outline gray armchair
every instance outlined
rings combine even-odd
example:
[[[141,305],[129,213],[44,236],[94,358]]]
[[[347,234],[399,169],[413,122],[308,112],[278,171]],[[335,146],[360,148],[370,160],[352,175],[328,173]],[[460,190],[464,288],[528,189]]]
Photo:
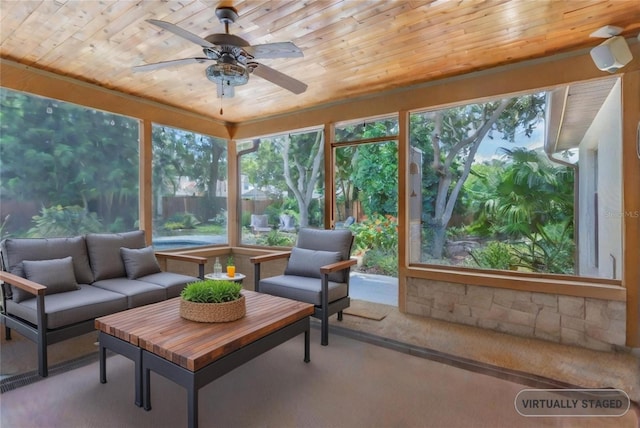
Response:
[[[289,251],[254,257],[249,260],[254,264],[255,291],[315,304],[315,311],[313,316],[321,320],[321,345],[328,345],[328,317],[338,313],[338,320],[342,321],[342,311],[350,306],[349,289],[349,279],[350,267],[356,263],[356,259],[349,259],[354,235],[348,230],[326,230],[303,228],[299,232],[296,246]],[[260,275],[261,263],[282,258],[289,258],[283,275],[261,279]]]

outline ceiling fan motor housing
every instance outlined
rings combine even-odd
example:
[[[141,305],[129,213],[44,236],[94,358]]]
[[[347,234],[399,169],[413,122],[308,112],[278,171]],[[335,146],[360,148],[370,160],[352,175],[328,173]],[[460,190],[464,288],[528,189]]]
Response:
[[[225,27],[225,33],[211,34],[203,38],[171,23],[154,19],[147,20],[147,22],[173,33],[201,47],[205,57],[188,58],[161,62],[134,67],[134,71],[149,71],[168,66],[211,61],[216,62],[205,69],[207,79],[217,84],[219,97],[233,98],[234,92],[233,87],[247,84],[250,74],[254,74],[296,94],[300,94],[307,89],[307,85],[295,79],[265,65],[254,62],[258,58],[295,58],[304,56],[302,51],[291,42],[270,43],[253,45],[241,37],[229,33],[229,25],[235,22],[239,17],[236,8],[223,6],[217,8],[215,13],[219,20]]]

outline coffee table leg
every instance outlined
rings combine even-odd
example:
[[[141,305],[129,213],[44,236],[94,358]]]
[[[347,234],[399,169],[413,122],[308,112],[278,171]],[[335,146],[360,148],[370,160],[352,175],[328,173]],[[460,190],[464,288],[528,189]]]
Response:
[[[309,328],[306,329],[304,333],[305,339],[304,337],[305,343],[305,351],[304,362],[306,363],[310,362],[310,332]]]
[[[147,411],[151,410],[151,401],[150,397],[151,393],[150,378],[150,369],[146,368],[143,368],[142,373],[143,395],[142,399],[143,407]]]
[[[187,389],[188,399],[188,428],[197,428],[198,424],[198,389],[193,385]]]
[[[106,377],[106,347],[102,345],[102,342],[99,342],[100,344],[99,350],[100,354],[99,359],[100,357],[100,382],[104,384],[105,383],[107,382]]]

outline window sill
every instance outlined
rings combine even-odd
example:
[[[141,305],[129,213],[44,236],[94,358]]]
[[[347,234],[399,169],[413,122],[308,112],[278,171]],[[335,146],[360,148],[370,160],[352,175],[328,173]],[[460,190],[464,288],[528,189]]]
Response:
[[[470,285],[490,287],[543,293],[621,301],[626,301],[627,295],[626,289],[621,286],[621,282],[605,279],[599,281],[592,278],[582,280],[571,277],[567,279],[562,279],[557,276],[548,277],[534,277],[529,275],[523,276],[506,273],[493,273],[474,271],[452,270],[421,267],[408,267],[406,277],[411,278],[418,278]]]

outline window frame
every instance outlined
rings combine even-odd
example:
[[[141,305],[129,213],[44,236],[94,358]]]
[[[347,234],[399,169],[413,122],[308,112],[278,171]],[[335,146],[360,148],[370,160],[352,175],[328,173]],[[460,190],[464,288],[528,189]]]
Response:
[[[402,191],[399,198],[404,209],[400,211],[399,226],[404,236],[398,238],[405,244],[400,246],[399,260],[405,267],[404,277],[400,287],[404,287],[413,279],[421,279],[476,286],[534,292],[622,301],[627,301],[627,290],[623,285],[623,280],[600,277],[507,271],[432,264],[427,263],[411,262],[409,252],[410,243],[409,214],[410,173],[409,168],[411,144],[410,125],[410,114],[443,109],[495,99],[518,96],[538,91],[548,91],[554,87],[541,87],[515,92],[497,93],[480,98],[460,99],[455,102],[418,107],[408,110],[400,111],[399,131],[402,157],[399,159],[404,171],[401,175],[401,184]],[[559,87],[570,85],[573,81],[557,85]],[[400,296],[406,296],[406,291],[400,290]],[[624,240],[624,229],[619,239]]]

